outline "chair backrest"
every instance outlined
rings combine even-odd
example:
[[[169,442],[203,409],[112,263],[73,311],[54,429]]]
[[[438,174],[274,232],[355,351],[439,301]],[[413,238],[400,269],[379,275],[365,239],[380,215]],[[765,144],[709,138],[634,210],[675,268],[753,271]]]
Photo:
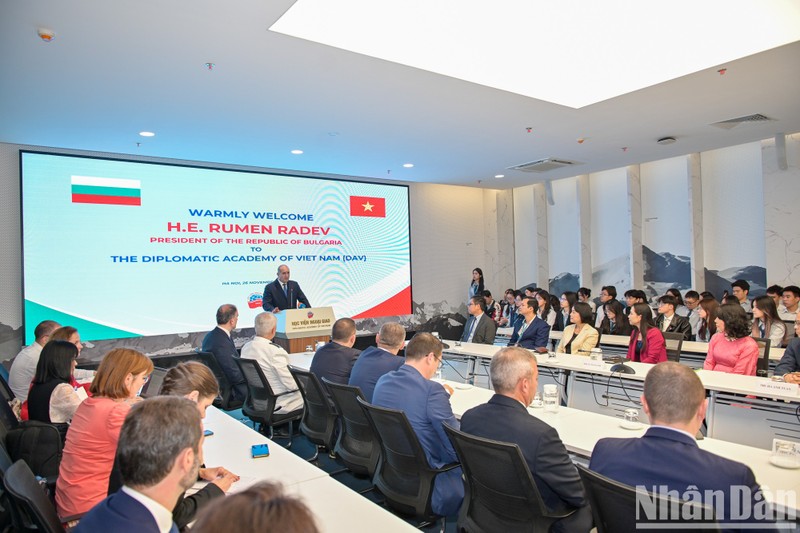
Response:
[[[465,498],[459,518],[459,527],[471,531],[521,531],[546,533],[553,522],[569,514],[551,515],[545,506],[530,470],[517,444],[501,442],[470,435],[445,424],[444,428],[453,445],[461,463],[466,484]]]
[[[333,447],[338,414],[334,408],[327,391],[316,375],[310,372],[290,365],[289,370],[295,380],[303,398],[305,406],[304,414],[300,424],[300,429],[313,443],[325,446],[331,451]]]
[[[38,421],[29,420],[21,423],[6,434],[5,445],[9,455],[13,461],[24,460],[35,475],[43,477],[53,477],[58,476],[63,449],[64,435],[67,430],[67,424],[50,424]]]
[[[682,333],[672,332],[662,332],[663,336],[665,340],[667,356],[668,361],[680,362],[681,349],[685,337]]]
[[[424,451],[415,432],[403,411],[372,405],[361,398],[357,398],[358,403],[363,407],[380,446],[381,456],[373,478],[373,483],[384,496],[388,505],[399,512],[413,515],[423,519],[428,519],[435,516],[431,508],[431,499],[436,472],[429,465]]]
[[[15,395],[8,383],[8,375],[6,372],[5,375],[0,374],[0,398],[4,399],[7,403],[11,401],[15,398]],[[1,363],[0,368],[5,368]]]
[[[3,400],[0,400],[0,442],[5,442],[6,434],[19,426],[19,422],[13,410],[7,401]]]
[[[322,378],[340,415],[340,432],[335,447],[336,454],[345,464],[349,469],[357,474],[373,476],[380,456],[380,445],[363,409],[359,403],[357,398],[365,399],[360,387],[329,382],[326,378]]]
[[[677,501],[664,495],[652,494],[618,482],[601,475],[577,464],[578,469],[590,502],[596,528],[599,533],[634,532],[643,524],[659,523],[680,524],[703,524],[702,531],[719,531],[713,509],[697,502]],[[668,517],[668,520],[658,520],[659,516]],[[674,529],[692,529],[678,526]],[[694,521],[691,517],[702,517]]]
[[[154,367],[148,381],[143,388],[140,395],[144,398],[148,398],[156,396],[160,393],[160,389],[168,369],[158,367]]]
[[[274,393],[258,362],[253,359],[234,358],[235,363],[238,365],[246,381],[248,391],[243,406],[243,411],[255,411],[260,413],[269,420],[275,410],[276,401],[277,397]],[[248,412],[244,412],[249,416]]]
[[[23,509],[32,522],[31,527],[27,528],[49,533],[60,533],[64,530],[55,508],[25,462],[20,460],[14,463],[4,474],[3,483],[6,489],[19,508]]]
[[[768,375],[769,365],[769,356],[771,341],[769,338],[755,338],[759,351],[759,357],[757,363],[756,375],[765,377]]]

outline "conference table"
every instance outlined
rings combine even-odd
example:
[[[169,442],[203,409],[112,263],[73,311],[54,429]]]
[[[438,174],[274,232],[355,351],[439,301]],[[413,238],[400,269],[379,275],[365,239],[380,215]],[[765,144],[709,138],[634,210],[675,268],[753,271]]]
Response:
[[[383,533],[400,533],[417,531],[413,526],[331,477],[323,470],[315,466],[220,410],[212,406],[208,408],[204,424],[205,428],[213,431],[214,435],[205,438],[203,448],[205,465],[214,466],[223,466],[242,478],[232,486],[229,494],[244,490],[258,482],[267,481],[281,483],[286,492],[302,499],[311,510],[321,531],[331,533],[342,533],[357,532],[369,533],[379,530]],[[271,454],[267,457],[252,459],[250,451],[253,444],[267,444]]]
[[[554,412],[549,412],[543,408],[528,407],[528,412],[556,429],[563,443],[575,462],[587,465],[593,449],[598,440],[608,437],[617,438],[641,437],[647,431],[646,415],[640,411],[639,419],[643,422],[638,429],[626,429],[621,426],[622,417],[566,406],[561,406]],[[785,491],[800,492],[800,477],[797,470],[780,468],[768,462],[772,451],[716,438],[707,437],[697,441],[700,448],[727,458],[747,464],[753,471],[759,483],[770,491],[765,492],[766,498],[780,510],[797,507],[797,501],[784,501]],[[485,403],[495,394],[491,390],[459,381],[441,380],[454,389],[449,401],[457,419],[471,408]],[[313,357],[308,354],[289,354],[290,363],[294,366],[308,368]],[[562,361],[560,364],[576,366],[575,362]],[[640,383],[644,378],[644,372],[639,378]],[[632,363],[637,367],[644,364]]]
[[[800,441],[800,386],[776,382],[764,377],[747,376],[695,369],[709,395],[707,422],[707,436],[771,450],[774,438]],[[556,383],[566,406],[612,416],[620,416],[626,408],[640,408],[640,397],[643,391],[643,381],[653,365],[626,361],[625,365],[634,371],[632,375],[613,371],[610,363],[591,360],[588,356],[550,353],[536,354],[539,368],[539,384]],[[473,384],[478,364],[488,371],[492,357],[501,348],[491,345],[445,341],[450,345],[445,350],[445,356],[467,362],[466,382]]]

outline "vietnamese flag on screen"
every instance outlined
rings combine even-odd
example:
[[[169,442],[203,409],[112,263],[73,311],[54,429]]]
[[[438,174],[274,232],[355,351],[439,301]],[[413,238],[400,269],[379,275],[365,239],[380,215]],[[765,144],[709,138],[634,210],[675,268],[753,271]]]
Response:
[[[356,196],[350,196],[350,216],[379,217],[385,218],[386,214],[385,203],[385,198]]]

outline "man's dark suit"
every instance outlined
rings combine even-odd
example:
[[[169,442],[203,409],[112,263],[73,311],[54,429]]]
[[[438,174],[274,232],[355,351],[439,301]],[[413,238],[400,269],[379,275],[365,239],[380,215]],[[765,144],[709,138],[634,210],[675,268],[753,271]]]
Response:
[[[112,531],[116,533],[160,533],[157,523],[151,512],[141,503],[126,493],[120,490],[100,502],[81,518],[79,523],[72,531],[78,533],[93,533],[99,531]],[[170,533],[177,533],[177,527],[173,524]]]
[[[496,333],[496,324],[486,313],[482,313],[475,328],[474,334],[472,340],[469,342],[493,345]],[[475,316],[470,316],[465,325],[464,331],[460,340],[462,342],[467,342],[472,325],[475,320]]]
[[[788,373],[800,371],[800,338],[793,338],[790,341],[785,350],[784,354],[775,368],[775,375],[783,375]]]
[[[690,322],[687,318],[674,314],[669,325],[665,331],[669,333],[681,333],[684,337],[684,341],[688,341],[692,340],[692,330]],[[656,319],[656,327],[663,332],[662,325],[666,317],[660,313]]]
[[[307,307],[312,307],[297,282],[290,280],[287,283],[287,291],[285,294],[280,280],[276,280],[266,285],[264,291],[262,299],[262,306],[265,311],[272,312],[276,307],[281,310],[288,309],[293,309],[297,307],[297,301],[303,304]]]
[[[216,327],[205,336],[202,345],[202,351],[212,353],[220,366],[231,385],[231,399],[237,401],[244,401],[247,392],[246,381],[234,360],[238,355],[234,342],[226,332],[219,327]]]
[[[577,512],[553,525],[552,531],[588,531],[592,525],[592,519],[579,475],[555,429],[531,415],[518,400],[496,393],[487,403],[468,410],[461,418],[461,430],[480,437],[517,444],[520,448],[532,474],[547,509],[552,512],[563,512],[578,508]]]
[[[759,489],[753,473],[746,465],[721,457],[699,448],[694,438],[684,433],[664,427],[650,427],[642,438],[606,438],[598,441],[591,454],[590,469],[610,478],[630,486],[643,485],[649,492],[660,492],[659,487],[664,486],[681,494],[691,485],[704,494],[708,491],[723,491],[725,502],[729,504],[732,486],[749,487],[754,497]],[[756,502],[755,497],[742,504],[747,506]],[[726,504],[725,517],[729,517],[730,507]]]
[[[331,341],[318,349],[314,356],[309,370],[320,379],[324,377],[330,381],[339,384],[347,384],[353,367],[361,351]]]
[[[405,358],[401,356],[395,355],[381,348],[372,346],[361,352],[352,369],[348,383],[349,385],[361,387],[360,388],[366,400],[371,403],[376,383],[383,375],[398,369],[404,364]]]
[[[535,316],[520,337],[519,331],[524,323],[523,319],[515,329],[509,342],[508,346],[518,345],[527,349],[546,348],[549,342],[549,338],[550,326],[543,320]]]
[[[444,422],[458,429],[459,425],[452,411],[448,394],[440,383],[426,379],[417,369],[409,365],[403,365],[398,370],[382,376],[376,385],[373,400],[373,404],[404,411],[420,442],[430,466],[436,468],[458,461],[453,447],[443,428]],[[464,486],[461,478],[462,472],[459,467],[440,474],[435,477],[431,506],[434,513],[444,516],[449,516],[457,513],[464,497]]]

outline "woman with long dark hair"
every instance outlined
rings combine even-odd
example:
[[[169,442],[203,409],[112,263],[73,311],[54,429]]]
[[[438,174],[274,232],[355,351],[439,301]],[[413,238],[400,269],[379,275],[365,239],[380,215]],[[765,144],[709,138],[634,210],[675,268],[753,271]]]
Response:
[[[719,304],[714,298],[705,298],[700,301],[699,306],[698,313],[701,319],[698,328],[696,339],[699,342],[709,342],[716,332],[716,319],[719,308]]]
[[[556,320],[556,311],[552,308],[550,300],[550,294],[546,291],[542,289],[538,289],[535,295],[535,298],[539,307],[537,314],[539,318],[547,322],[551,329],[554,325]]]
[[[605,316],[600,326],[600,333],[603,335],[620,335],[629,336],[632,329],[627,316],[622,305],[618,300],[614,299],[604,304]]]
[[[667,360],[666,345],[662,332],[656,327],[653,320],[652,311],[647,303],[636,303],[631,308],[628,318],[633,329],[631,334],[627,357],[632,361],[655,364]]]
[[[752,326],[752,337],[769,338],[771,341],[770,347],[779,347],[783,346],[787,331],[787,329],[785,325],[778,315],[777,307],[773,299],[769,296],[762,296],[755,299],[752,304],[753,321]]]
[[[484,280],[483,273],[481,268],[475,267],[472,272],[472,279],[469,288],[468,295],[468,299],[477,296],[481,296],[485,288],[484,285]]]
[[[560,311],[557,314],[555,324],[552,329],[554,331],[563,331],[566,327],[572,323],[570,316],[577,301],[577,296],[575,292],[567,291],[562,294],[559,300],[559,307]],[[590,307],[590,313],[592,312]]]
[[[64,424],[70,421],[82,400],[71,383],[76,360],[78,356],[78,348],[71,342],[60,340],[47,342],[41,353],[28,397],[28,413],[29,419],[52,424]]]
[[[674,312],[678,315],[684,317],[688,317],[689,313],[689,310],[685,303],[681,294],[679,290],[675,288],[670,288],[665,291],[666,294],[672,296],[676,299],[676,303]]]
[[[720,307],[716,321],[717,332],[709,343],[707,355],[703,369],[745,375],[755,375],[759,353],[758,345],[750,335],[752,330],[751,322],[741,305],[737,302],[724,304]]]

